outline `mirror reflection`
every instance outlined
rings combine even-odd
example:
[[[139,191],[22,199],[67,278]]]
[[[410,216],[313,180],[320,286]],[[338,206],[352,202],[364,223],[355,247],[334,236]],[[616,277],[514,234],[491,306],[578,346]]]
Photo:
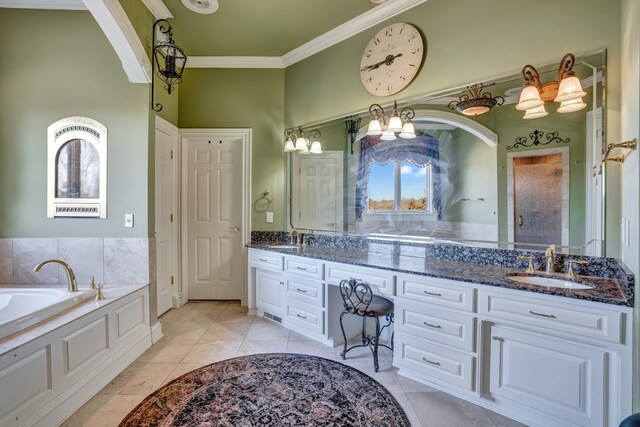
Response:
[[[521,74],[416,98],[399,104],[397,113],[408,107],[416,114],[411,120],[413,133],[371,132],[370,121],[380,117],[370,111],[320,124],[309,124],[322,132],[322,154],[301,154],[293,151],[290,159],[291,225],[296,228],[375,235],[382,238],[422,239],[433,238],[474,244],[535,249],[552,243],[566,247],[565,251],[604,256],[604,175],[597,173],[602,152],[605,51],[590,55],[577,57],[573,69],[580,82],[584,95],[576,101],[560,102],[548,101],[540,107],[521,109],[524,78]],[[548,99],[548,83],[558,79],[558,63],[536,68],[541,86],[540,97]],[[347,132],[353,119],[360,119],[359,129],[351,135]],[[387,111],[385,118],[393,115],[393,106],[381,106]],[[484,96],[480,102],[464,102]]]

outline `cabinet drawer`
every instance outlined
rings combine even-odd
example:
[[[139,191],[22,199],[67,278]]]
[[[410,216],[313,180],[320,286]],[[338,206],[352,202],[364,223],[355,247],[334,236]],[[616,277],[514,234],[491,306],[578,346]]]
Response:
[[[310,278],[322,280],[323,278],[323,262],[307,258],[287,256],[284,260],[284,269],[286,272]]]
[[[265,251],[253,250],[249,250],[249,263],[254,266],[266,269],[282,271],[283,265],[283,256],[279,254]]]
[[[623,313],[585,305],[569,304],[526,296],[481,290],[479,294],[479,313],[498,318],[538,327],[547,330],[552,330],[599,339],[617,343],[622,342],[622,331]]]
[[[426,277],[424,276],[398,275],[397,279],[398,283],[398,296],[405,297],[415,301],[422,301],[446,307],[454,308],[471,312],[475,310],[475,289],[467,284],[450,280]]]
[[[476,318],[471,315],[440,309],[430,304],[411,303],[398,298],[395,303],[395,323],[396,331],[407,334],[433,342],[445,344],[473,352],[475,348],[475,332]]]
[[[286,281],[286,292],[287,298],[303,302],[316,307],[324,308],[324,286],[322,282],[309,279],[302,279],[294,277],[288,277]]]
[[[322,335],[324,332],[324,311],[322,308],[310,306],[306,304],[296,301],[291,300],[287,301],[285,317],[285,327],[292,324],[309,332]]]
[[[379,292],[390,295],[394,295],[394,276],[393,272],[382,270],[354,266],[346,264],[331,264],[327,263],[325,267],[326,271],[325,273],[326,281],[338,285],[342,280],[354,278],[359,281],[365,282]]]
[[[394,354],[394,365],[400,368],[409,370],[416,375],[426,380],[434,379],[446,382],[466,390],[474,391],[474,371],[475,357],[419,340],[403,334],[397,333]]]

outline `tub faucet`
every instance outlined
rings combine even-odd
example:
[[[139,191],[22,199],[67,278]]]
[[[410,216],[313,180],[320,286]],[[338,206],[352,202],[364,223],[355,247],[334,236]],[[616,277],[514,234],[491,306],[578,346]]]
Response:
[[[551,274],[555,273],[554,262],[554,257],[556,249],[556,248],[555,244],[551,244],[549,248],[547,248],[545,253],[546,263],[546,272],[547,274]]]
[[[33,270],[35,272],[39,272],[44,265],[51,263],[56,263],[61,265],[65,269],[67,276],[67,291],[70,293],[78,291],[78,287],[75,275],[70,265],[64,261],[55,259],[53,260],[46,260],[38,264]]]

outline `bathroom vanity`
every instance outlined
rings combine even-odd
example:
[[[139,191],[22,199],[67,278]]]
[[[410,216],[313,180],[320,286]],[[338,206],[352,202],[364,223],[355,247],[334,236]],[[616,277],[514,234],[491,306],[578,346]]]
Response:
[[[400,374],[533,426],[615,426],[631,412],[631,396],[633,276],[613,260],[600,258],[601,266],[584,268],[598,270],[608,277],[598,278],[579,276],[577,281],[594,288],[580,290],[548,288],[514,281],[507,277],[526,274],[519,263],[508,264],[515,258],[515,251],[494,251],[492,255],[502,261],[491,263],[492,250],[442,245],[440,249],[393,245],[378,246],[374,250],[319,246],[289,247],[275,244],[255,243],[248,249],[249,305],[256,313],[280,322],[286,327],[331,346],[341,344],[341,335],[336,327],[342,303],[337,286],[343,279],[355,278],[367,282],[376,292],[395,301],[395,345],[393,362]],[[458,255],[470,252],[477,258],[472,262]],[[440,250],[454,256],[432,256]]]

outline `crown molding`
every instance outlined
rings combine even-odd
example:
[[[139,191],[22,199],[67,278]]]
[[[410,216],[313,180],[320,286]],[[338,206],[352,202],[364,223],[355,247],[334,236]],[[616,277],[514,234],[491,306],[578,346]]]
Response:
[[[151,63],[139,38],[118,0],[84,0],[85,5],[103,31],[112,45],[121,62],[130,82],[135,83],[151,83]]]
[[[389,0],[368,11],[344,23],[322,35],[290,51],[282,56],[283,64],[287,67],[305,59],[319,52],[345,40],[392,17],[404,12],[427,1],[428,0]]]
[[[186,67],[191,68],[285,68],[296,63],[353,36],[388,19],[427,1],[428,0],[387,0],[387,1],[316,38],[292,50],[281,57],[233,56],[226,57],[220,56],[207,56],[189,57]]]
[[[189,56],[186,66],[188,68],[274,68],[281,69],[285,67],[281,57],[224,56]]]
[[[160,19],[164,19],[173,18],[173,16],[162,0],[142,0],[143,4],[147,7],[157,20]]]
[[[0,0],[0,8],[9,8],[32,9],[45,9],[68,10],[87,10],[82,0]]]

